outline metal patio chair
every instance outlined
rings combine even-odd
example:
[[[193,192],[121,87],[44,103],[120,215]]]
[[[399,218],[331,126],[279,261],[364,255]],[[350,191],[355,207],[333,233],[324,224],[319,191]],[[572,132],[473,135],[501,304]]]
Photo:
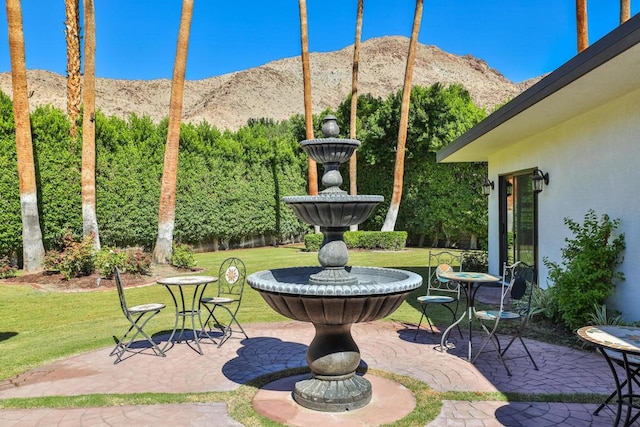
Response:
[[[116,266],[114,269],[114,275],[118,292],[121,308],[125,316],[130,323],[128,330],[120,340],[116,339],[117,343],[110,355],[117,355],[114,365],[123,360],[123,356],[126,352],[130,352],[134,354],[141,353],[149,347],[141,347],[131,348],[138,335],[142,335],[151,346],[155,355],[165,357],[165,354],[147,333],[143,330],[147,323],[165,307],[165,304],[159,303],[155,303],[143,304],[130,307],[127,304],[119,270]],[[127,338],[132,331],[136,332],[127,341]]]
[[[517,262],[509,266],[504,265],[500,304],[498,310],[477,310],[475,314],[487,336],[473,360],[475,362],[486,346],[490,342],[494,345],[499,359],[505,368],[508,375],[512,375],[505,361],[505,354],[517,339],[521,344],[536,371],[538,367],[522,337],[527,330],[530,318],[531,301],[533,290],[535,286],[535,268],[521,262]],[[501,322],[519,322],[507,345],[503,348],[496,332]]]
[[[449,251],[429,252],[429,262],[427,286],[426,294],[416,298],[421,308],[421,316],[414,337],[415,342],[424,317],[427,321],[432,334],[434,333],[432,324],[427,311],[429,306],[433,304],[439,304],[447,309],[452,314],[452,323],[455,322],[459,304],[460,296],[460,284],[440,277],[441,273],[449,271],[462,271],[463,253],[455,254]],[[459,327],[458,328],[461,337],[463,336]],[[455,309],[450,306],[455,304]]]
[[[237,314],[241,304],[246,278],[246,269],[243,261],[238,258],[232,257],[224,261],[219,269],[218,286],[218,291],[216,296],[212,297],[201,297],[200,302],[200,306],[205,308],[208,314],[206,319],[203,323],[200,316],[200,320],[203,332],[214,341],[214,338],[210,335],[211,327],[206,332],[206,325],[213,325],[219,329],[222,335],[218,344],[218,348],[231,337],[234,331],[233,326],[234,322],[246,339],[249,338],[237,319]],[[221,322],[221,315],[227,320],[226,324]]]

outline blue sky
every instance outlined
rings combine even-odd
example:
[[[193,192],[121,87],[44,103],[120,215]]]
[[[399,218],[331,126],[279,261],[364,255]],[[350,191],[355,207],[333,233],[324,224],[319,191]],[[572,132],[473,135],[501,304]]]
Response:
[[[577,54],[574,0],[425,0],[419,40],[422,44],[435,45],[448,52],[459,55],[470,54],[484,61],[516,83],[552,71]],[[300,55],[299,13],[297,0],[251,1],[195,0],[187,67],[187,79],[196,80],[254,67],[274,60]],[[96,54],[96,72],[98,77],[132,79],[171,78],[181,6],[181,0],[95,0],[97,49]],[[64,0],[22,0],[27,69],[46,69],[66,76],[66,57],[63,24],[64,18]],[[354,43],[356,0],[307,0],[310,52],[323,52],[341,49]],[[363,39],[393,35],[410,36],[415,0],[364,0]],[[588,0],[589,42],[593,43],[617,26],[619,21],[619,0]],[[6,18],[6,8],[0,9],[0,71],[10,71]],[[640,11],[640,0],[631,0],[631,16]]]

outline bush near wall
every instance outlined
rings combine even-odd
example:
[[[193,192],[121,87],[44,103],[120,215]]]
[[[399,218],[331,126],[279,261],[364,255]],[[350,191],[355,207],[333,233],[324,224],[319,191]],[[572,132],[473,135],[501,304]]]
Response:
[[[349,249],[365,249],[369,250],[373,249],[386,250],[404,250],[407,237],[406,231],[383,232],[379,231],[348,231],[344,233],[344,239],[345,243]],[[318,251],[322,245],[323,235],[315,233],[305,235],[305,250],[310,251]]]

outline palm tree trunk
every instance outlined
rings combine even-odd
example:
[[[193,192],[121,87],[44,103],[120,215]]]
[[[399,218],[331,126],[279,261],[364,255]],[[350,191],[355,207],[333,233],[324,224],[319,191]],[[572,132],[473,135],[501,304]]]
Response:
[[[23,268],[26,273],[41,270],[44,256],[44,249],[39,219],[36,180],[32,138],[30,123],[25,56],[24,33],[23,34],[21,5],[19,0],[7,0],[6,3],[11,67],[14,115],[16,139],[17,164],[23,229],[22,233],[23,243]]]
[[[79,13],[79,0],[65,0],[65,11],[66,15],[65,28],[65,32],[67,51],[67,112],[70,123],[70,135],[75,138],[77,131],[77,120],[80,111],[81,97],[81,71]]]
[[[190,0],[183,0],[181,16],[172,83],[168,124],[168,130],[164,161],[160,198],[158,224],[158,234],[153,254],[154,262],[164,264],[169,263],[172,253],[173,233],[175,221],[175,206],[177,179],[180,129],[181,122],[186,64],[191,21],[194,1]]]
[[[628,20],[630,19],[630,0],[620,0],[620,24],[622,24]]]
[[[407,134],[413,69],[418,38],[422,16],[423,0],[417,0],[416,5],[413,23],[413,27],[409,45],[403,89],[397,145],[395,166],[394,171],[394,181],[392,197],[388,211],[381,231],[394,231],[402,195],[405,151]]]
[[[306,4],[306,0],[299,0],[300,22],[302,57],[304,96],[305,124],[306,130],[306,139],[314,139],[311,90],[311,80],[309,60],[308,35],[307,15]],[[317,168],[316,162],[308,157],[308,165],[309,195],[318,195]]]
[[[587,11],[587,7],[586,0],[576,0],[576,13],[577,31],[577,35],[578,53],[582,52],[583,50],[587,48],[589,44],[588,39],[588,30]]]
[[[95,249],[100,251],[100,243],[97,220],[96,209],[96,161],[95,138],[95,23],[94,4],[93,0],[83,0],[85,33],[84,44],[84,79],[83,102],[84,106],[82,128],[82,172],[81,176],[82,196],[83,234],[87,236],[93,235]]]
[[[350,138],[356,139],[357,135],[357,112],[358,90],[358,80],[359,58],[361,40],[362,28],[363,0],[358,0],[357,5],[356,27],[352,73],[352,92],[350,118]],[[349,163],[349,193],[352,195],[357,195],[357,151],[355,151],[351,157]],[[350,226],[350,231],[358,231],[358,224]]]

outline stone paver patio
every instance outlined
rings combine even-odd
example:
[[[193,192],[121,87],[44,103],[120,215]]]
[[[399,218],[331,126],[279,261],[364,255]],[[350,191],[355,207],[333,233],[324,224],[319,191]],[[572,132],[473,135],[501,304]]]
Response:
[[[313,325],[297,322],[244,325],[250,339],[231,339],[219,349],[213,344],[203,344],[204,355],[200,356],[184,343],[178,343],[169,349],[165,358],[138,354],[114,366],[110,348],[105,348],[54,362],[0,383],[0,399],[42,396],[66,396],[88,394],[153,392],[180,393],[236,390],[241,385],[264,374],[306,366],[305,352],[314,334]],[[456,391],[546,393],[591,393],[608,394],[615,386],[605,360],[598,355],[529,340],[528,345],[541,370],[535,371],[526,357],[508,361],[514,375],[509,377],[495,355],[488,352],[482,354],[476,364],[470,364],[463,358],[466,353],[465,340],[456,335],[458,347],[445,352],[436,350],[440,335],[421,331],[414,343],[414,326],[392,321],[380,321],[353,325],[353,335],[360,348],[363,362],[367,367],[408,376],[424,382],[437,391]],[[239,424],[229,416],[224,403],[202,404],[124,406],[101,408],[11,410],[0,410],[0,426],[49,426],[146,425],[163,426],[190,425],[234,426]],[[604,426],[612,424],[613,417],[610,411],[604,409],[599,416],[591,416],[596,404],[529,403],[445,401],[440,415],[428,426]],[[478,335],[473,341],[479,343],[482,337]],[[512,350],[516,356],[520,346]]]

